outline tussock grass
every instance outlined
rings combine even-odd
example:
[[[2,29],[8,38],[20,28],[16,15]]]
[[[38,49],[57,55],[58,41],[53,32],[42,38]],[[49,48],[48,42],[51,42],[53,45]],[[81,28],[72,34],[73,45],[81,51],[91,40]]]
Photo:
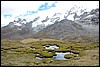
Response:
[[[30,39],[26,38],[28,39],[18,40],[1,40],[1,66],[98,66],[99,64],[99,45],[97,44],[84,44],[72,42],[65,42],[57,40],[51,39],[40,39],[28,38]],[[39,60],[35,58],[36,54],[42,54],[44,56],[49,56],[49,57],[53,55],[54,54],[56,53],[54,52],[48,53],[48,51],[52,51],[50,49],[46,49],[42,46],[46,45],[50,45],[48,44],[55,44],[61,48],[53,50],[56,51],[68,51],[72,50],[70,51],[75,52],[79,54],[79,56],[71,59],[69,60],[56,60],[52,58],[46,58],[43,60]]]

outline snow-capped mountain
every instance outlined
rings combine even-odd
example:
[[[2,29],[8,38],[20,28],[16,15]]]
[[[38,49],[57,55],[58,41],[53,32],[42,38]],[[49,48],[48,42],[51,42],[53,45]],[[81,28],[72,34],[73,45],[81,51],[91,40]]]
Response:
[[[41,30],[42,29],[51,24],[53,24],[58,21],[62,21],[60,20],[64,19],[64,14],[59,13],[55,13],[53,14],[51,15],[53,16],[48,16],[48,15],[43,18],[42,16],[38,16],[33,18],[33,20],[30,20],[30,18],[26,18],[26,17],[22,19],[23,18],[18,18],[10,22],[9,23],[8,25],[3,27],[3,28],[7,28],[5,27],[9,28],[13,28],[17,26],[18,28],[18,30],[20,30],[24,27],[30,26],[28,27],[33,28],[34,28],[34,30],[38,32],[38,26],[39,28],[42,26]],[[40,26],[40,27],[39,27],[39,26]]]
[[[67,16],[66,16],[66,13],[54,13],[54,14],[52,14],[51,16],[46,16],[43,18],[42,16],[38,16],[32,19],[34,19],[29,21],[29,20],[27,20],[25,17],[23,20],[22,18],[19,18],[13,21],[12,21],[8,24],[9,28],[13,28],[14,26],[23,26],[20,28],[25,27],[25,25],[27,25],[27,24],[30,25],[30,27],[35,28],[41,26],[41,25],[44,26],[44,28],[49,25],[54,23],[63,20],[63,19],[68,19],[66,18]],[[76,20],[76,21],[81,21],[82,22],[85,21],[84,23],[86,22],[87,24],[90,24],[87,22],[86,21],[91,21],[92,20],[92,21],[95,21],[95,24],[96,24],[96,22],[98,22],[99,21],[98,18],[99,18],[99,9],[98,8],[97,9],[93,9],[91,12],[85,12],[83,11],[83,14],[82,14],[79,16],[74,11],[73,14],[74,15],[73,17],[75,22],[75,19],[77,19],[78,18],[78,20]],[[69,13],[69,14],[71,14]],[[67,15],[69,15],[67,14]],[[69,12],[70,12],[70,11]],[[38,31],[38,30],[37,31]]]
[[[77,16],[76,15],[77,15],[76,12],[71,13],[70,10],[68,14],[64,13],[55,13],[50,16],[46,15],[44,19],[43,18],[41,15],[39,15],[31,20],[30,21],[25,18],[21,19],[23,18],[19,18],[10,22],[8,25],[1,28],[1,33],[2,37],[0,38],[5,39],[22,39],[28,37],[34,37],[38,38],[47,37],[47,39],[49,34],[50,36],[48,37],[56,39],[65,40],[69,37],[69,40],[73,38],[71,37],[78,37],[76,36],[71,36],[74,35],[75,29],[76,31],[76,33],[80,35],[80,34],[84,34],[85,35],[86,33],[86,37],[89,33],[94,33],[91,35],[98,35],[94,37],[96,38],[97,36],[98,38],[99,18],[99,9],[97,8],[98,9],[94,9],[90,12],[86,12],[84,11],[81,15]],[[73,20],[68,20],[68,16],[71,14],[75,15],[72,17],[75,19],[72,21]],[[71,34],[72,31],[74,33],[71,35],[68,35],[68,33]],[[44,37],[43,33],[45,34],[46,34]],[[57,35],[58,33],[59,35],[59,36]],[[43,32],[42,34],[41,31]],[[63,33],[65,34],[62,34]]]
[[[78,17],[77,17],[78,19],[76,20],[76,17],[74,21],[66,19],[64,19],[60,21],[56,22],[53,24],[49,26],[48,26],[34,35],[35,38],[49,38],[62,40],[67,41],[82,42],[86,43],[93,42],[99,42],[99,10],[98,8],[96,9],[91,10],[93,11],[86,13],[88,12],[85,12],[81,15]]]

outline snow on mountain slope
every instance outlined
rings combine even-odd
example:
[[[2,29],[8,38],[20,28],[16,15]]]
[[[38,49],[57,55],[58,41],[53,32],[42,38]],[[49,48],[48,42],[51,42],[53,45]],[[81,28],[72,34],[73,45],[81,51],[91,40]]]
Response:
[[[63,40],[70,40],[68,41],[75,40],[88,40],[90,38],[91,41],[91,35],[92,37],[92,41],[94,37],[95,38],[94,40],[98,41],[98,30],[99,24],[98,26],[99,22],[99,17],[98,13],[99,15],[98,9],[96,9],[92,11],[87,13],[88,12],[83,11],[83,13],[82,14],[74,18],[76,19],[74,20],[69,20],[68,17],[71,16],[72,16],[72,19],[74,15],[75,16],[75,12],[77,15],[77,12],[70,9],[67,13],[66,11],[64,12],[55,12],[51,11],[53,12],[51,15],[50,11],[46,12],[48,11],[39,12],[33,15],[21,16],[19,18],[12,21],[6,26],[2,27],[1,31],[2,39],[22,39],[28,37],[33,37],[33,36],[37,38],[43,38],[41,37],[47,38],[51,38]],[[52,10],[57,10],[53,8],[52,8]],[[80,19],[76,20],[77,17]]]
[[[12,21],[18,18],[25,19],[27,19],[27,22],[31,21],[36,17],[40,16],[41,17],[39,21],[38,19],[38,25],[39,23],[42,24],[40,21],[42,21],[47,15],[49,18],[53,18],[51,17],[56,13],[61,13],[60,18],[63,18],[60,20],[64,19],[64,16],[61,16],[64,15],[65,15],[66,11],[69,10],[70,10],[70,8],[76,5],[79,7],[80,7],[82,8],[77,8],[78,10],[80,9],[87,9],[85,10],[89,11],[94,8],[99,6],[96,5],[100,5],[99,4],[98,0],[97,2],[95,1],[16,1],[18,2],[14,1],[8,1],[10,2],[6,1],[2,1],[1,4],[1,15],[2,19],[0,20],[2,20],[1,25],[4,25],[0,27],[2,27],[5,26],[9,24],[9,22],[14,22]],[[37,23],[33,24],[32,23],[32,27],[36,27]],[[73,16],[71,16],[68,18],[69,20],[73,19]],[[48,24],[46,23],[45,23],[47,26],[50,22],[50,24],[53,24],[49,21],[48,20]],[[81,10],[82,13],[83,10]]]
[[[68,41],[83,42],[85,43],[88,42],[86,43],[91,42],[99,42],[99,20],[98,22],[99,18],[98,17],[100,16],[96,15],[98,16],[92,15],[92,17],[93,18],[88,17],[88,20],[84,20],[85,17],[86,19],[86,17],[91,15],[92,14],[90,14],[86,15],[81,17],[80,16],[81,20],[77,20],[73,21],[72,20],[64,19],[60,21],[56,22],[53,24],[49,26],[48,26],[34,35],[35,38],[50,38],[62,40]],[[96,20],[92,20],[90,19],[94,19],[95,16]]]

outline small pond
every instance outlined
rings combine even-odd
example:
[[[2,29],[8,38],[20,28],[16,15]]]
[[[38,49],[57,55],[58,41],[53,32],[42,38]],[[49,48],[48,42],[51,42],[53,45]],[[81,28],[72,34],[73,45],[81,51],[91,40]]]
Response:
[[[47,46],[42,46],[46,49],[53,49],[51,50],[57,49],[60,47],[56,45],[49,45]]]
[[[43,60],[45,58],[36,57],[36,59]]]
[[[66,51],[67,52],[55,52],[55,54],[57,54],[50,58],[53,58],[57,60],[69,60],[63,57],[67,54],[74,54],[74,53]],[[59,46],[55,45],[45,45],[47,46],[42,46],[46,49],[50,49],[54,50],[55,49],[59,49]],[[40,56],[36,57],[36,59],[42,60],[46,57],[38,57]],[[50,53],[50,52],[49,51],[49,53]],[[78,57],[78,54],[77,55]]]
[[[63,57],[67,54],[75,54],[71,52],[63,52],[65,53],[61,52],[55,52],[56,56],[51,57],[57,60],[69,60]],[[37,59],[42,60],[45,58],[36,57]],[[77,55],[78,57],[78,54]]]
[[[64,52],[66,53],[60,52],[56,52],[56,54],[55,52],[56,56],[51,57],[54,58],[57,60],[69,60],[63,57],[65,56],[63,55],[68,54],[74,54],[71,52]]]

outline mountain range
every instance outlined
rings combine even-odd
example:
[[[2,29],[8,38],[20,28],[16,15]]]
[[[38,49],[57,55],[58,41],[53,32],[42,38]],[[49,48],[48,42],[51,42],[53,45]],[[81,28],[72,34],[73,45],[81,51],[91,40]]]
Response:
[[[60,13],[56,13],[52,16],[54,17],[50,17],[46,16],[46,18],[40,21],[43,23],[39,24],[38,25],[38,21],[41,17],[39,16],[35,18],[31,21],[27,22],[27,19],[24,19],[18,18],[18,20],[15,20],[9,23],[8,25],[1,28],[1,39],[22,39],[31,37],[36,38],[48,38],[61,40],[66,41],[82,42],[99,42],[99,8],[95,9],[91,10],[93,11],[87,12],[85,12],[82,14],[78,16],[75,12],[74,18],[73,22],[72,20],[69,20],[66,18],[61,19],[59,16],[56,16],[62,14]],[[44,23],[49,23],[47,22],[51,22],[51,24],[47,25]],[[37,24],[37,26],[33,27],[32,24]]]

